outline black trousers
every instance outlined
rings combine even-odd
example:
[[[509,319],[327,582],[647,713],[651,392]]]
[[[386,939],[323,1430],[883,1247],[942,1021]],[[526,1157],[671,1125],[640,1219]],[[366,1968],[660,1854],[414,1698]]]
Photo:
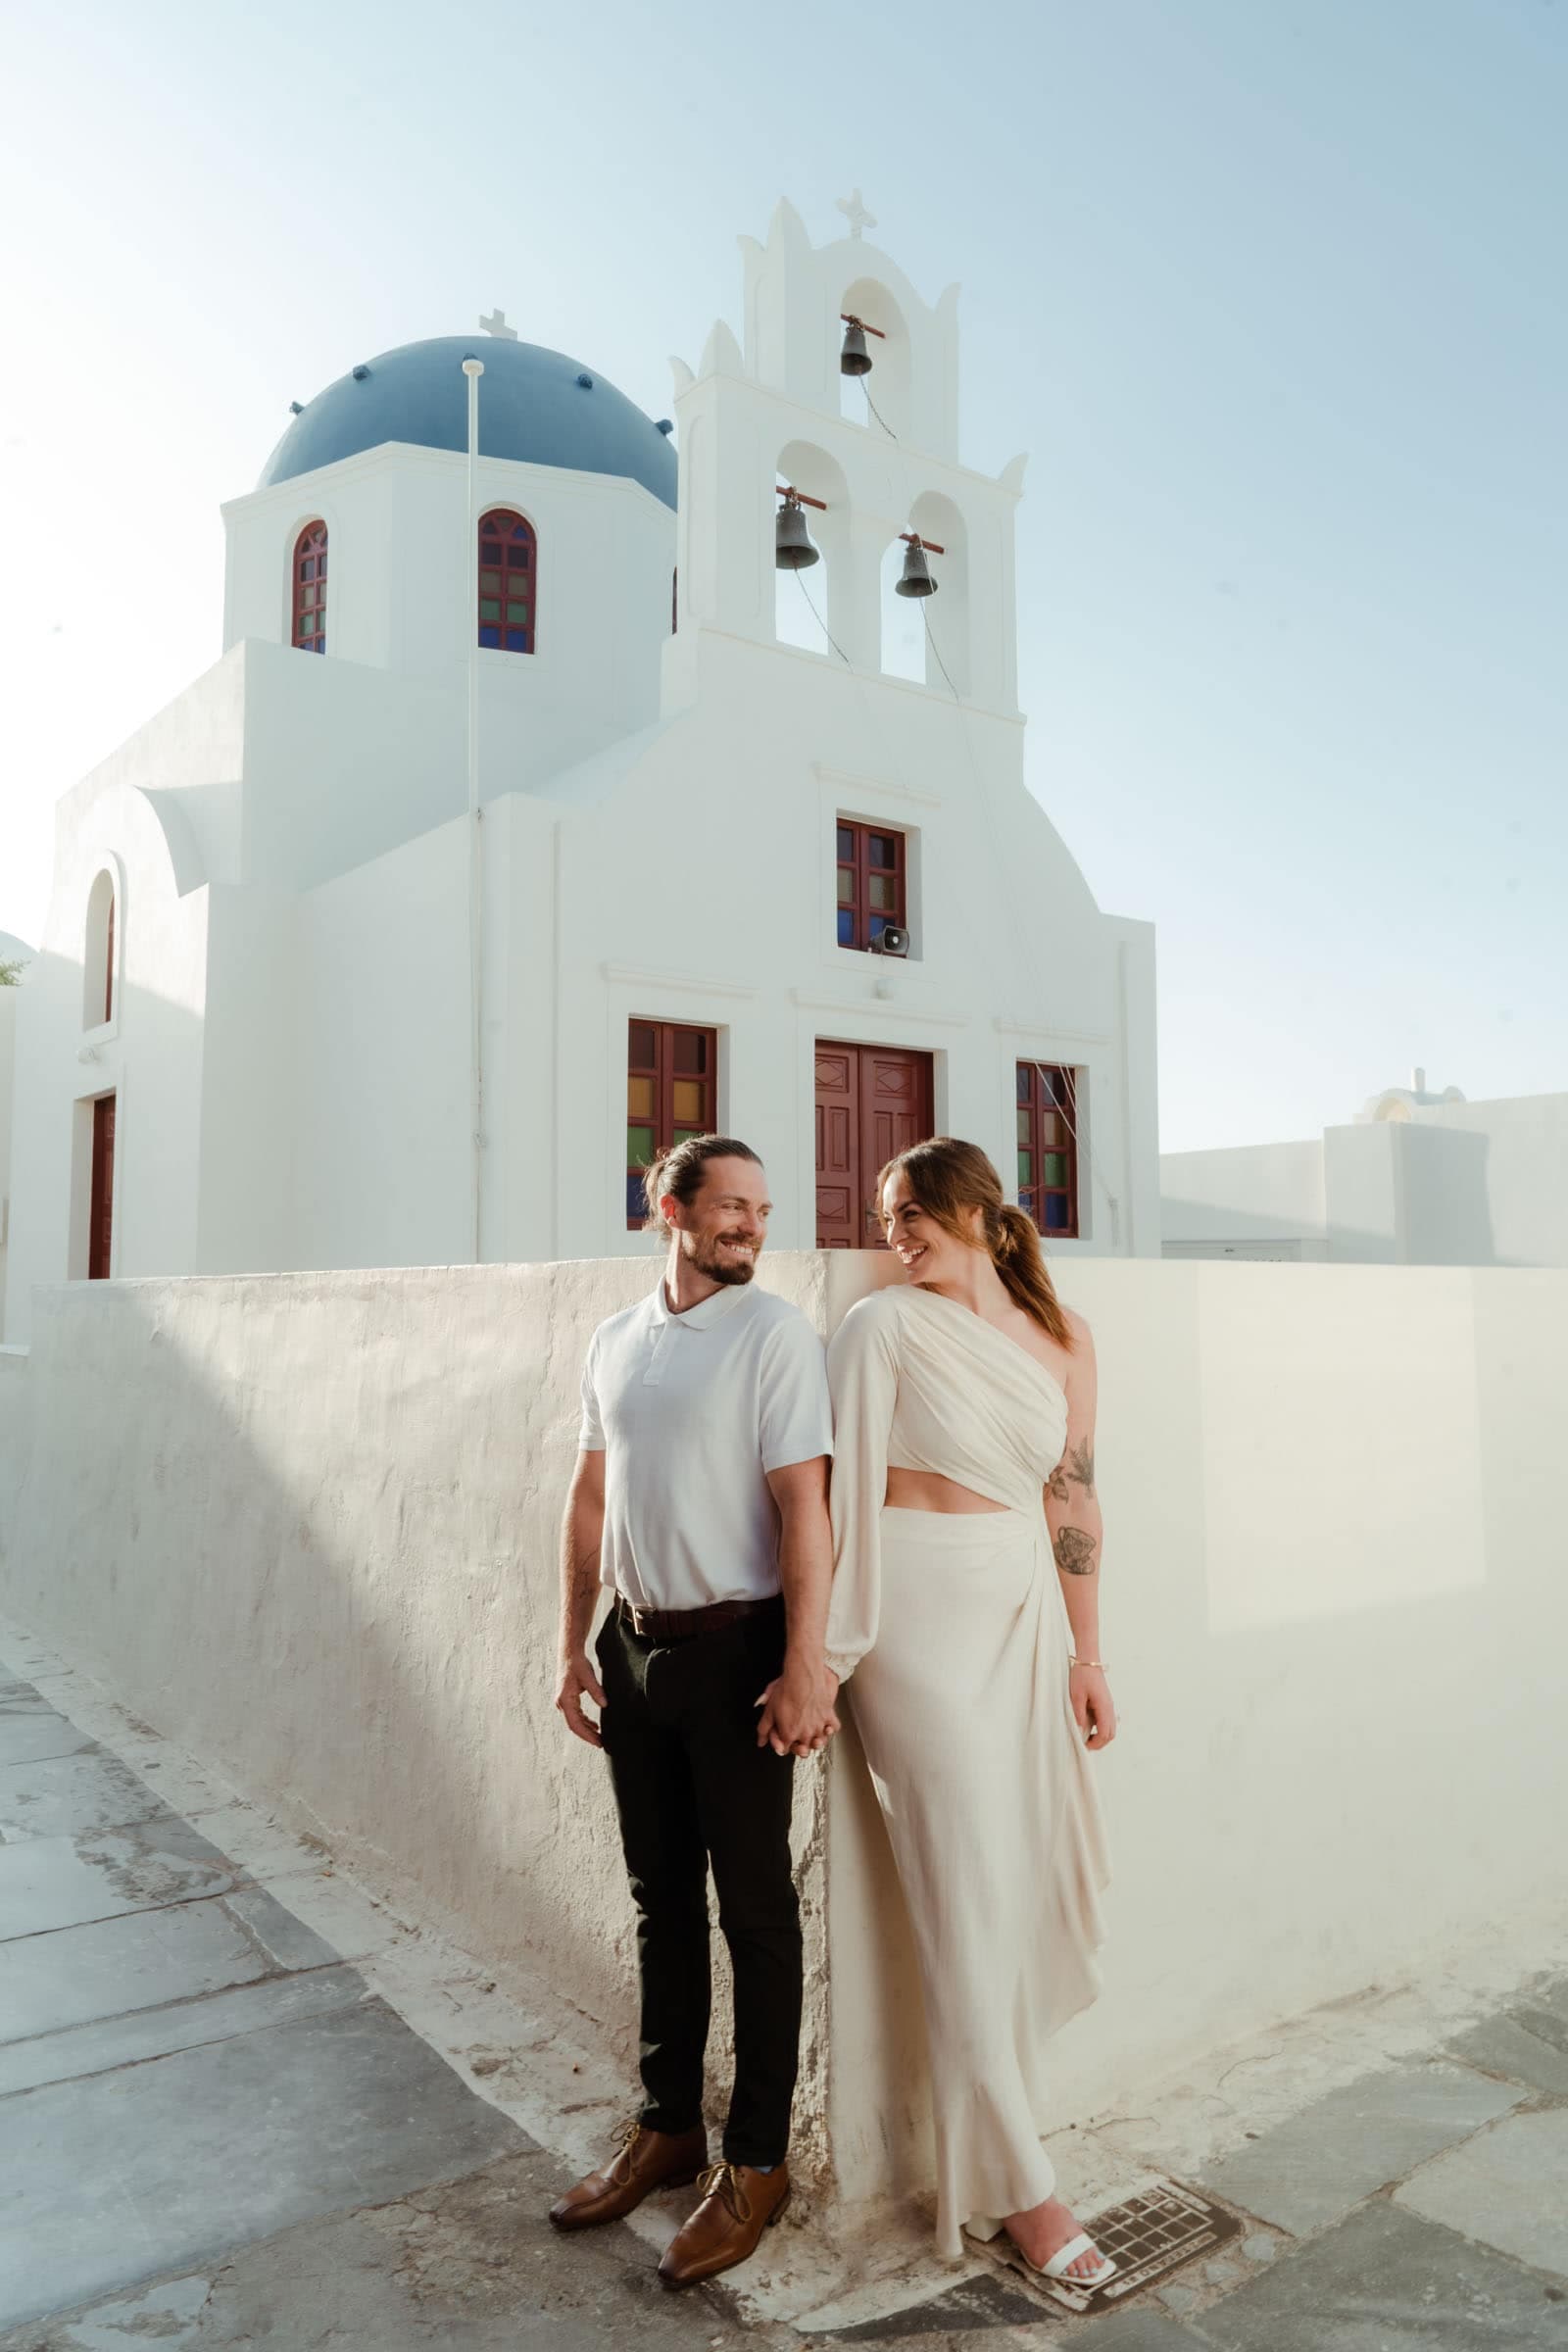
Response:
[[[637,1919],[645,2127],[672,2133],[694,2130],[702,2121],[703,2071],[710,2009],[708,1870],[710,1865],[733,1974],[736,2067],[722,2154],[731,2162],[765,2168],[786,2155],[800,2038],[803,1984],[802,1941],[789,1844],[794,1760],[757,1747],[758,1696],[783,1666],[785,1629],[783,1601],[709,1633],[667,1644],[638,1636],[612,1610],[595,1643],[606,1699],[602,1722]]]

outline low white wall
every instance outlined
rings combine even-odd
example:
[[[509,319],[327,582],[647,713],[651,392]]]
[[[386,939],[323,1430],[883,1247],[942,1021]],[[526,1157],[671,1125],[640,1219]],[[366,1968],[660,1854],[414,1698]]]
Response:
[[[1542,1899],[1543,1826],[1568,1802],[1562,1737],[1568,1560],[1554,1471],[1568,1273],[1442,1269],[1170,1265],[1099,1259],[1063,1270],[1063,1291],[1095,1325],[1101,1364],[1100,1476],[1107,1528],[1104,1634],[1125,1729],[1099,1771],[1115,1855],[1103,1999],[1058,2042],[1061,2120],[1133,2097],[1152,2074],[1275,2017],[1410,1972],[1480,1923],[1525,1914]],[[100,1668],[131,1707],[332,1841],[359,1869],[444,1919],[499,1967],[519,1950],[631,2051],[629,1917],[601,1762],[562,1732],[550,1706],[557,1516],[574,1446],[577,1370],[590,1327],[648,1286],[652,1263],[613,1262],[85,1285],[40,1292],[31,1359],[0,1355],[0,1592],[14,1613]],[[925,2175],[918,2000],[879,1819],[848,1740],[827,1770],[804,1772],[797,1820],[811,1986],[801,2101],[805,2169],[854,2202],[916,2183]],[[766,1277],[827,1330],[878,1267],[860,1253],[775,1256]]]

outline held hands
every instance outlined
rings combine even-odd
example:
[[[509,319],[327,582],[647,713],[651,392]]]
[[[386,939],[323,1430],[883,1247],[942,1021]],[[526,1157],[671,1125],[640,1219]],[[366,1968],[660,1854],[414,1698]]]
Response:
[[[554,1703],[564,1719],[569,1732],[596,1748],[603,1744],[600,1729],[583,1713],[582,1702],[586,1695],[602,1712],[607,1702],[586,1649],[565,1655],[562,1661]]]
[[[1086,1746],[1097,1751],[1108,1745],[1115,1736],[1117,1728],[1115,1710],[1104,1669],[1097,1666],[1074,1665],[1070,1668],[1069,1694],[1075,1718]]]
[[[761,1708],[757,1738],[759,1748],[771,1746],[777,1756],[789,1754],[804,1758],[821,1750],[841,1727],[835,1709],[837,1679],[823,1663],[798,1662],[787,1656],[783,1673],[768,1685],[756,1703]]]

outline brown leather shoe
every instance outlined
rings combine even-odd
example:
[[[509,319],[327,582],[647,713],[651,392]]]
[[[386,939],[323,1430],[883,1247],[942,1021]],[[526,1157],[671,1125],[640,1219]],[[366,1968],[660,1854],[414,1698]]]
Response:
[[[754,2253],[763,2230],[779,2221],[790,2195],[788,2169],[783,2162],[767,2174],[747,2166],[722,2162],[707,2169],[697,2181],[702,2201],[675,2236],[659,2266],[659,2277],[667,2287],[682,2287],[709,2278],[741,2263]]]
[[[708,2154],[706,2131],[702,2128],[677,2136],[647,2129],[632,2120],[622,2130],[610,2162],[571,2187],[549,2211],[549,2220],[559,2229],[571,2231],[612,2222],[631,2212],[653,2191],[665,2185],[686,2186],[698,2179]]]

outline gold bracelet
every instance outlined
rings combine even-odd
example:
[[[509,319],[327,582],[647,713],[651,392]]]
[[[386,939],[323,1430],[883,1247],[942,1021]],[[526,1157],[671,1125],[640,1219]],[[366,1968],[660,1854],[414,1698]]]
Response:
[[[1069,1663],[1071,1667],[1083,1666],[1108,1672],[1108,1665],[1106,1661],[1099,1660],[1081,1659],[1069,1653]]]

